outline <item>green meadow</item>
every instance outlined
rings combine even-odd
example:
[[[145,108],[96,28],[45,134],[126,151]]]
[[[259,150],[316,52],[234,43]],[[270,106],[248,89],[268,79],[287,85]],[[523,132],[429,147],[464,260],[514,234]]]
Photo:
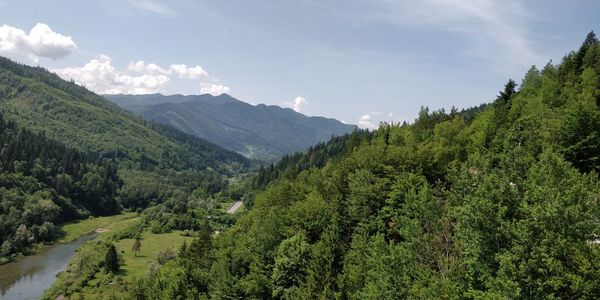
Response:
[[[136,213],[125,213],[117,215],[111,216],[90,218],[69,223],[62,225],[59,230],[65,234],[57,241],[60,243],[68,243],[82,236],[93,232],[97,230],[100,232],[114,232],[128,227],[139,221]],[[104,236],[100,233],[100,237]]]

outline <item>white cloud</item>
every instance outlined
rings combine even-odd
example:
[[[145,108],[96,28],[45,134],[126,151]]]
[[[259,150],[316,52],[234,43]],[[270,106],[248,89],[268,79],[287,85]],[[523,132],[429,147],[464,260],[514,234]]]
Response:
[[[305,112],[306,107],[308,104],[307,100],[304,98],[299,96],[295,98],[294,101],[293,109],[298,112]]]
[[[230,92],[230,88],[226,86],[220,84],[212,83],[202,83],[200,84],[201,90],[199,91],[203,94],[211,94],[215,96]]]
[[[146,63],[142,60],[138,60],[140,61],[134,61],[130,62],[127,68],[127,70],[132,71],[137,73],[157,75],[170,75],[170,71],[162,68],[156,64],[152,63]]]
[[[150,72],[136,76],[129,75],[121,72],[118,72],[112,64],[111,58],[105,55],[100,55],[87,63],[82,67],[65,68],[51,70],[61,77],[68,80],[73,80],[78,83],[97,93],[104,94],[143,94],[163,92],[170,79],[167,75]]]
[[[360,117],[358,121],[358,125],[360,128],[367,129],[376,129],[378,128],[378,124],[374,124],[372,118],[373,117],[369,114],[365,114]]]
[[[284,107],[288,107],[293,109],[295,111],[301,113],[306,113],[306,109],[308,105],[308,102],[304,97],[298,96],[292,101],[290,101],[284,102]]]
[[[200,93],[209,93],[214,95],[218,95],[230,92],[230,88],[224,85],[220,84],[218,80],[210,77],[206,71],[199,65],[193,67],[189,67],[184,64],[173,64],[166,68],[154,63],[149,63],[142,60],[133,61],[128,64],[125,71],[120,71],[113,66],[111,58],[105,55],[101,55],[87,62],[83,67],[77,67],[57,69],[51,70],[66,80],[73,80],[78,83],[97,93],[104,94],[138,94],[161,93],[166,91],[168,85],[175,77],[181,79],[203,79],[200,83]]]
[[[208,74],[199,64],[194,67],[189,67],[184,64],[173,64],[167,69],[161,67],[156,64],[152,63],[147,63],[142,60],[138,61],[133,61],[128,65],[127,69],[134,72],[141,73],[152,74],[154,75],[159,74],[166,75],[177,74],[179,78],[186,79],[197,79],[201,77],[208,77]]]
[[[65,36],[55,32],[47,25],[42,23],[37,23],[27,35],[23,30],[6,25],[0,26],[0,54],[8,56],[12,58],[19,59],[25,57],[36,63],[42,58],[60,59],[77,49],[77,46],[70,36]]]
[[[194,66],[196,67],[188,67],[187,65],[183,64],[174,64],[170,66],[170,70],[174,72],[179,75],[180,78],[191,79],[197,79],[201,77],[208,77],[208,73],[199,65]]]
[[[357,124],[360,128],[367,129],[376,129],[379,127],[380,123],[384,122],[390,124],[398,124],[408,120],[405,117],[399,116],[391,112],[387,113],[379,112],[370,112],[364,115],[363,115],[358,119]]]

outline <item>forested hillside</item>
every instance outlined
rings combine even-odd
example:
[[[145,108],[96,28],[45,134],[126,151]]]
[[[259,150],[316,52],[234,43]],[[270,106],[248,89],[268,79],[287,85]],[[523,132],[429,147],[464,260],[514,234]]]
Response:
[[[225,94],[214,96],[209,94],[197,95],[175,95],[165,96],[158,93],[148,95],[105,95],[106,98],[146,119],[169,125],[186,132],[213,142],[227,149],[235,151],[253,159],[272,161],[281,157],[282,155],[304,150],[309,147],[318,143],[326,141],[332,137],[350,133],[358,127],[352,125],[344,124],[337,120],[321,117],[309,117],[290,109],[272,105],[268,106],[263,104],[253,105],[243,102]]]
[[[236,153],[168,126],[145,121],[136,117],[101,97],[71,82],[67,82],[41,68],[25,66],[0,57],[0,177],[0,264],[32,251],[38,242],[51,242],[61,234],[56,225],[69,221],[119,213],[123,209],[140,211],[149,206],[158,205],[192,197],[203,207],[211,203],[212,207],[221,203],[213,195],[226,191],[229,184],[228,178],[247,171],[250,165],[249,160]],[[167,218],[155,213],[156,218],[147,222],[165,232],[185,225],[160,223]],[[195,226],[188,215],[185,226]]]
[[[198,299],[204,297],[219,299],[406,299],[597,299],[600,294],[600,182],[597,173],[600,167],[600,45],[592,32],[578,51],[569,53],[558,66],[550,63],[540,70],[532,66],[519,85],[510,80],[491,104],[465,113],[422,110],[413,124],[385,125],[371,135],[358,132],[317,147],[322,150],[291,158],[269,171],[264,170],[254,184],[268,187],[257,196],[252,209],[231,228],[212,239],[199,239],[195,247],[183,249],[178,257],[121,293],[123,297],[133,299]],[[315,161],[310,155],[324,154]]]
[[[247,159],[231,151],[225,150],[209,142],[182,132],[170,127],[149,122],[136,117],[107,100],[72,82],[67,82],[42,68],[31,67],[15,63],[5,58],[0,58],[0,108],[4,111],[7,118],[28,129],[45,132],[47,136],[82,150],[101,152],[104,157],[127,158],[136,162],[163,168],[169,168],[181,170],[190,169],[200,170],[209,167],[225,171],[229,168],[238,168],[247,166]]]
[[[7,122],[0,114],[0,263],[19,253],[27,253],[31,246],[37,242],[51,242],[59,233],[56,229],[56,224],[75,219],[85,218],[91,215],[105,215],[118,213],[121,209],[116,191],[122,186],[122,181],[117,174],[117,166],[114,159],[102,158],[96,153],[84,153],[47,138],[42,134],[19,128],[12,122]]]

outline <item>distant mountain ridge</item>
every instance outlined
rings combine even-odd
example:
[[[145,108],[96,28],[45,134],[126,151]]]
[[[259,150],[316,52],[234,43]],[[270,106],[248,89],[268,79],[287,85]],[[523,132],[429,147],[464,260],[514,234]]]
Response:
[[[249,158],[264,160],[274,160],[285,154],[303,150],[320,142],[326,141],[333,136],[338,136],[354,131],[358,127],[346,124],[334,119],[322,117],[309,117],[290,109],[277,106],[260,104],[255,106],[234,98],[226,94],[215,96],[209,94],[197,95],[172,95],[150,94],[148,95],[103,95],[108,99],[120,106],[146,119],[170,125],[178,129],[205,139],[223,147],[240,153]]]

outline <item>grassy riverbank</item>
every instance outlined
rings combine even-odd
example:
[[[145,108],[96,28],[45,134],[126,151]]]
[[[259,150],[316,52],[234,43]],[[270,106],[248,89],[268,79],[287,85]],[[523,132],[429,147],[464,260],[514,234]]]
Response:
[[[135,239],[124,239],[117,242],[116,245],[117,251],[122,255],[123,263],[119,276],[128,281],[147,275],[148,266],[156,259],[158,253],[162,250],[170,248],[176,253],[180,248],[185,240],[189,246],[194,237],[186,237],[182,236],[180,231],[174,231],[176,232],[161,234],[154,234],[150,232],[143,232],[141,243],[141,248],[137,255],[131,250]]]
[[[186,240],[189,245],[194,237],[185,237],[181,235],[182,231],[175,231],[170,233],[156,234],[146,231],[142,233],[141,247],[137,255],[132,250],[134,239],[128,238],[117,240],[112,240],[120,257],[121,265],[119,272],[115,274],[106,273],[101,266],[104,258],[108,241],[122,230],[127,230],[136,224],[138,218],[118,218],[104,227],[115,234],[102,233],[95,241],[89,242],[80,247],[70,263],[66,271],[61,273],[51,288],[45,292],[43,299],[52,299],[66,292],[72,299],[105,299],[122,296],[130,284],[137,278],[145,277],[149,267],[156,259],[159,252],[170,248],[175,254]],[[86,224],[81,224],[81,228],[88,227],[92,224],[102,224],[97,221]],[[112,289],[108,291],[99,287],[111,285]]]
[[[90,218],[66,224],[60,226],[59,230],[65,234],[56,241],[62,243],[69,243],[81,236],[91,233],[98,229],[101,231],[114,232],[128,227],[139,221],[136,213],[125,213],[117,215],[100,217]]]

